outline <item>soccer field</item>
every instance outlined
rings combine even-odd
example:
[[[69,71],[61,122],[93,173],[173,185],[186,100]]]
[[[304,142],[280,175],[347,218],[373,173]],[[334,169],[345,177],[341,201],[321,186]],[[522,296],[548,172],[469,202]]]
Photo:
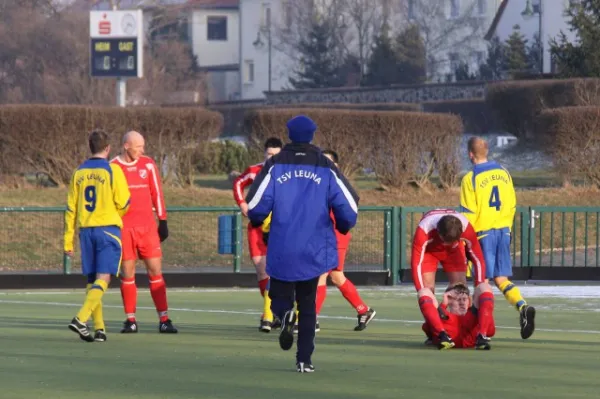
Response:
[[[138,314],[140,333],[125,336],[118,333],[123,317],[119,291],[113,287],[105,297],[105,315],[109,335],[106,343],[85,343],[66,327],[83,300],[83,291],[0,291],[0,397],[9,399],[54,398],[234,398],[238,399],[267,398],[461,398],[597,398],[600,391],[598,368],[600,357],[600,287],[531,286],[522,286],[523,295],[538,309],[537,332],[526,342],[519,337],[517,312],[500,296],[496,296],[496,322],[498,329],[490,351],[460,350],[441,351],[423,346],[424,337],[420,329],[421,317],[412,287],[388,288],[362,288],[361,293],[368,304],[377,310],[377,316],[364,332],[352,331],[356,321],[354,312],[335,289],[330,289],[320,318],[321,332],[317,333],[314,363],[317,370],[312,375],[295,372],[294,349],[285,353],[279,349],[276,331],[266,335],[257,329],[261,301],[257,290],[169,290],[171,317],[181,333],[167,336],[158,334],[156,316],[147,290],[140,290]]]

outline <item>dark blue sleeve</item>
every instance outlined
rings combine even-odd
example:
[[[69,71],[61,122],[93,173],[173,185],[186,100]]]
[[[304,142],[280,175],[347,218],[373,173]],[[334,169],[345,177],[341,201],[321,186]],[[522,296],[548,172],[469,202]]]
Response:
[[[255,227],[261,226],[264,221],[271,212],[273,208],[274,196],[274,183],[271,174],[274,164],[271,160],[268,160],[254,180],[246,197],[246,202],[248,205],[248,216],[252,225]]]
[[[329,203],[332,209],[336,223],[336,228],[340,233],[345,234],[354,227],[357,221],[359,197],[353,188],[337,168],[332,167],[331,172],[332,176],[329,187]]]

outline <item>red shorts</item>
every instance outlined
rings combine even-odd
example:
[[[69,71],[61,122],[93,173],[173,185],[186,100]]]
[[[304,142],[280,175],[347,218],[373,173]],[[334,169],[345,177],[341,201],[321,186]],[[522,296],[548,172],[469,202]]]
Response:
[[[334,269],[331,270],[334,271],[339,271],[343,272],[344,268],[346,254],[347,252],[347,248],[338,248],[338,266]]]
[[[455,348],[474,348],[479,330],[477,312],[474,308],[470,308],[464,316],[460,316],[452,314],[448,314],[449,318],[446,320],[442,320],[444,328],[455,344]],[[495,334],[495,325],[492,319],[491,324],[487,331],[483,332],[486,336],[492,338]],[[431,337],[431,333],[426,322],[422,327],[422,328],[426,335],[432,339],[434,344],[438,343],[437,337]]]
[[[441,263],[444,272],[462,272],[466,273],[467,267],[467,260],[463,245],[460,245],[455,250],[436,252],[425,252],[422,261],[417,266],[412,268],[412,277],[417,291],[423,288],[422,279],[423,274],[437,271],[438,267],[438,263]]]
[[[267,252],[267,247],[263,239],[263,234],[262,227],[253,227],[249,222],[247,229],[247,235],[250,254],[251,257],[255,257],[266,256]]]
[[[122,229],[122,260],[128,260],[145,259],[158,258],[162,257],[162,253],[160,240],[156,226],[150,226],[146,227],[142,227],[126,228]]]

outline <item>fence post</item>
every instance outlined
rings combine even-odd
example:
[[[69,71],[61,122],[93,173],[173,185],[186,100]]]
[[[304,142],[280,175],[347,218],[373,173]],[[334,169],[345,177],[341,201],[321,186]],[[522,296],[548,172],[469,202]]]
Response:
[[[242,216],[240,211],[234,213],[234,222],[235,228],[234,226],[235,236],[235,243],[233,261],[233,273],[241,273],[242,249]]]
[[[400,280],[400,270],[405,261],[405,226],[403,222],[402,212],[400,207],[393,207],[391,217],[392,222],[391,225],[391,242],[392,240],[391,250],[392,285],[397,285]]]
[[[392,267],[392,253],[391,255],[392,249],[392,219],[390,210],[385,210],[384,213],[384,269],[389,273]]]
[[[527,208],[527,212],[525,216],[521,218],[521,267],[530,267],[529,250],[530,230],[531,208]]]

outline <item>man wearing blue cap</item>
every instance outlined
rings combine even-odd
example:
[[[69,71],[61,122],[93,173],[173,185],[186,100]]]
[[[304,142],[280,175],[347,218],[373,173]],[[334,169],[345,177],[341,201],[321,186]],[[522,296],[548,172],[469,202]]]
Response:
[[[313,372],[312,357],[314,346],[316,315],[316,293],[319,276],[337,267],[338,261],[337,243],[330,212],[333,212],[336,221],[335,228],[342,234],[347,234],[356,223],[359,197],[335,166],[312,142],[317,126],[310,118],[301,115],[288,120],[287,127],[291,144],[285,145],[281,152],[268,160],[256,178],[246,198],[249,219],[254,226],[260,226],[272,212],[267,253],[267,274],[271,277],[269,292],[272,302],[271,306],[273,313],[283,322],[279,340],[282,350],[289,350],[293,345],[294,338],[293,330],[296,319],[293,303],[298,303],[299,321],[296,363],[298,372]]]

